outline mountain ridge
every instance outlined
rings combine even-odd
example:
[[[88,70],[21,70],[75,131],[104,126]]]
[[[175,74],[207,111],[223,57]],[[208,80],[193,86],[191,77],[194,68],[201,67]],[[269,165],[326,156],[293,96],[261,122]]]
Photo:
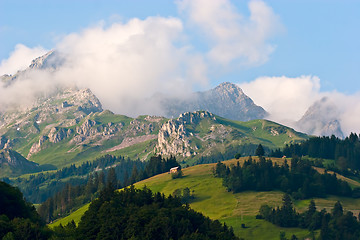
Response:
[[[195,92],[190,97],[185,99],[171,98],[166,98],[162,100],[162,104],[166,117],[178,116],[182,113],[187,112],[200,111],[202,110],[211,112],[214,114],[233,120],[246,121],[256,119],[262,119],[269,115],[263,108],[255,104],[252,99],[245,94],[242,89],[235,84],[229,82],[225,82],[212,89],[202,92]]]
[[[1,175],[14,176],[28,173],[32,173],[41,171],[43,169],[37,163],[29,161],[26,159],[20,154],[13,150],[7,149],[1,149],[0,152],[0,171]]]

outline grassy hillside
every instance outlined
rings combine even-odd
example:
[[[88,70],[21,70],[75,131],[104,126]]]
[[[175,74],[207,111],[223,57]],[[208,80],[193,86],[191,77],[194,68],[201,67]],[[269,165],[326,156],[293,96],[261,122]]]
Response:
[[[266,152],[270,152],[271,149],[282,148],[287,144],[296,143],[308,139],[308,135],[297,132],[293,129],[267,120],[254,120],[245,122],[229,120],[205,111],[199,111],[191,113],[184,113],[177,119],[172,119],[161,128],[159,136],[159,143],[156,152],[162,155],[170,155],[176,153],[176,157],[185,164],[194,165],[201,163],[212,163],[217,161],[230,159],[239,153],[244,156],[254,155],[256,148],[260,143],[264,147]]]
[[[75,163],[80,164],[85,161],[91,161],[103,155],[108,154],[107,150],[112,148],[122,143],[125,138],[132,138],[148,134],[145,129],[142,133],[141,127],[151,125],[153,128],[151,134],[156,136],[160,125],[165,120],[159,117],[158,123],[154,123],[151,119],[147,119],[143,116],[136,118],[132,118],[122,115],[113,114],[109,111],[102,111],[104,112],[90,114],[86,119],[97,122],[96,124],[87,130],[92,132],[87,141],[77,143],[72,140],[77,136],[76,129],[81,128],[85,120],[83,119],[74,125],[69,127],[63,127],[65,131],[72,130],[71,135],[56,143],[52,143],[47,141],[41,146],[42,150],[34,154],[29,159],[40,164],[50,164],[56,166],[58,169]],[[112,152],[110,154],[127,156],[133,158],[147,159],[150,151],[155,147],[155,141],[134,141],[131,145]],[[49,127],[43,127],[40,132],[26,143],[17,145],[16,148],[23,156],[27,156],[31,146],[38,141],[39,137],[48,134]],[[116,126],[117,130],[110,136],[103,136],[102,132],[109,128],[109,126]],[[50,125],[54,125],[52,122]]]
[[[285,144],[289,144],[304,141],[302,140],[308,139],[308,135],[298,132],[293,129],[279,124],[271,121],[261,119],[257,120],[253,120],[245,122],[235,121],[227,119],[217,116],[218,122],[226,126],[231,126],[237,129],[247,135],[254,140],[254,139],[258,139],[254,143],[261,143],[265,146],[272,148],[282,148]]]
[[[190,202],[190,206],[194,209],[213,219],[217,219],[228,224],[234,228],[236,234],[247,239],[279,239],[279,231],[285,231],[289,239],[293,233],[301,238],[307,236],[309,232],[303,229],[297,229],[281,228],[263,220],[257,220],[255,217],[261,205],[265,203],[271,206],[280,206],[283,193],[278,191],[262,192],[244,192],[235,194],[228,192],[222,185],[222,179],[213,177],[212,172],[213,164],[204,164],[183,169],[184,178],[172,179],[170,174],[167,173],[155,176],[135,184],[135,186],[141,188],[145,186],[149,187],[152,191],[159,191],[167,195],[171,194],[177,189],[189,188],[196,198]],[[360,199],[344,198],[331,196],[325,199],[315,199],[316,204],[318,209],[325,208],[329,210],[337,200],[341,201],[345,210],[351,210],[357,213],[360,209]],[[80,220],[80,214],[86,211],[88,205],[82,208],[71,215],[50,225],[55,226],[61,223],[65,224],[73,219],[77,222]],[[305,211],[308,205],[310,200],[301,200],[294,203],[298,211]],[[227,164],[236,163],[237,160],[224,161]],[[281,163],[283,159],[274,159],[272,160]],[[246,228],[242,228],[240,224],[245,224]],[[241,158],[240,161],[244,161],[247,158]]]
[[[277,227],[263,220],[256,220],[255,217],[261,205],[267,203],[272,206],[276,206],[281,204],[282,193],[274,191],[270,192],[248,192],[235,194],[228,192],[222,185],[222,180],[219,178],[214,178],[212,174],[212,169],[215,164],[208,164],[191,167],[183,170],[185,177],[178,179],[171,179],[170,174],[162,174],[138,183],[134,186],[142,188],[145,185],[154,191],[159,191],[167,195],[172,193],[177,189],[182,189],[188,186],[196,198],[189,205],[194,209],[213,219],[217,219],[233,227],[236,234],[247,239],[279,239],[279,231],[285,231],[289,237],[294,234],[300,237],[304,237],[308,235],[308,231],[300,229],[286,229]],[[240,224],[245,224],[246,228],[242,228]]]

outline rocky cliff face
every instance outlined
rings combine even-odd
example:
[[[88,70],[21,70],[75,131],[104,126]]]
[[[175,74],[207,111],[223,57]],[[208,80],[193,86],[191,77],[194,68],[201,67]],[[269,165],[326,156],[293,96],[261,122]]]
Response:
[[[158,143],[156,147],[158,154],[181,156],[186,157],[197,154],[198,147],[192,144],[192,138],[194,134],[188,130],[187,131],[186,125],[191,124],[195,126],[199,124],[201,120],[205,119],[209,119],[216,120],[215,116],[209,112],[204,111],[200,112],[195,112],[191,113],[189,112],[181,114],[178,119],[173,119],[168,121],[167,123],[163,124],[158,134]]]
[[[74,126],[93,112],[102,112],[102,107],[100,102],[96,97],[89,89],[83,89],[70,88],[66,89],[59,89],[59,91],[51,96],[41,97],[28,108],[9,111],[0,114],[0,135],[2,135],[0,139],[0,149],[9,148],[16,149],[34,138],[38,139],[31,147],[29,151],[25,156],[30,157],[34,154],[44,149],[44,145],[47,141],[55,144],[60,142],[64,139],[72,136],[75,130],[70,127]]]
[[[177,116],[183,112],[192,111],[204,110],[229,119],[242,121],[246,121],[256,119],[263,119],[269,114],[261,107],[256,105],[237,85],[228,82],[224,82],[215,88],[208,91],[195,93],[187,99],[167,99],[162,102],[165,110],[165,115],[168,117]]]
[[[311,135],[324,136],[329,136],[334,135],[340,138],[344,138],[344,135],[341,129],[340,123],[337,118],[339,111],[334,103],[329,99],[325,97],[320,100],[316,102],[309,108],[301,119],[297,122],[297,126],[299,130]]]

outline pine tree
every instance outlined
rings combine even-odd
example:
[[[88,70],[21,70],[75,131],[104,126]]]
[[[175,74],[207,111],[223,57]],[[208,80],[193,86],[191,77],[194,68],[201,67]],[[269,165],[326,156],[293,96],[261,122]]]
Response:
[[[334,207],[332,211],[333,216],[335,217],[339,217],[343,215],[343,209],[341,203],[338,201],[337,201],[334,206]]]
[[[111,188],[116,189],[118,186],[117,181],[117,177],[115,171],[115,169],[114,168],[110,168],[109,172],[108,173],[107,179],[107,183],[106,183],[108,187],[110,185]]]
[[[260,144],[259,144],[256,150],[255,155],[260,157],[265,155],[264,154],[264,152],[265,154],[263,146]]]

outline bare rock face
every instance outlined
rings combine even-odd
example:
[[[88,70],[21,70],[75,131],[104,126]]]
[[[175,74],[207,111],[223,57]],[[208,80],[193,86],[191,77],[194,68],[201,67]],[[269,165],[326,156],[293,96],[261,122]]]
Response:
[[[97,133],[98,131],[96,129],[92,129],[92,127],[96,125],[96,122],[88,119],[84,121],[84,122],[81,126],[76,128],[76,133],[80,135],[89,136]]]
[[[72,103],[70,104],[74,105],[78,105],[78,110],[82,111],[87,114],[89,114],[92,112],[99,112],[103,111],[102,106],[98,98],[92,93],[90,89],[83,89],[79,91],[79,92],[75,97]],[[79,103],[81,104],[76,104]]]
[[[67,89],[59,89],[56,93],[49,96],[40,96],[30,107],[23,109],[17,109],[0,113],[0,149],[7,148],[16,148],[19,141],[24,139],[29,141],[35,137],[40,138],[39,142],[33,144],[27,156],[29,157],[43,149],[42,145],[44,141],[48,141],[52,143],[58,143],[74,134],[73,126],[77,125],[79,121],[87,117],[89,114],[102,111],[102,107],[100,102],[92,92],[88,89],[83,89],[69,88]],[[88,135],[92,133],[85,131],[95,131],[92,129],[90,130],[92,122],[86,121],[81,129],[75,129],[83,134]]]
[[[49,139],[47,136],[41,136],[38,142],[34,143],[31,148],[27,156],[27,158],[29,158],[34,154],[42,150],[42,145],[43,145],[45,141]]]
[[[61,128],[55,127],[51,129],[49,135],[48,134],[49,141],[53,143],[57,143],[61,141],[68,136],[67,134],[67,130],[63,128]]]
[[[180,155],[184,157],[188,157],[192,155],[196,155],[198,148],[194,145],[191,144],[191,137],[194,135],[186,129],[185,124],[198,124],[202,119],[207,118],[211,119],[216,120],[215,116],[211,112],[202,111],[200,112],[195,112],[191,113],[189,112],[181,114],[178,119],[173,119],[168,121],[167,123],[163,124],[158,134],[158,143],[156,147],[156,151],[160,154],[167,155]]]
[[[130,127],[128,131],[130,133],[135,136],[136,135],[140,133],[143,133],[147,135],[152,133],[154,130],[154,124],[150,123],[146,122],[148,123],[140,122],[139,120],[135,119],[134,120],[130,122]]]
[[[50,68],[54,68],[58,65],[60,65],[59,59],[60,61],[60,59],[57,52],[55,51],[50,51],[44,55],[32,60],[31,64],[29,65],[29,69],[41,69]]]
[[[344,135],[341,129],[340,123],[337,118],[339,114],[339,111],[334,103],[329,99],[329,98],[325,97],[320,100],[316,102],[309,108],[301,119],[297,122],[297,126],[299,130],[311,135],[324,136],[329,136],[334,135],[340,138],[344,138]]]
[[[229,119],[235,120],[246,121],[256,119],[264,119],[268,114],[263,108],[255,104],[252,99],[247,96],[242,90],[241,88],[234,84],[228,82],[224,82],[215,88],[208,91],[195,93],[185,99],[167,99],[163,100],[164,111],[167,117],[177,116],[183,112],[204,110]]]

